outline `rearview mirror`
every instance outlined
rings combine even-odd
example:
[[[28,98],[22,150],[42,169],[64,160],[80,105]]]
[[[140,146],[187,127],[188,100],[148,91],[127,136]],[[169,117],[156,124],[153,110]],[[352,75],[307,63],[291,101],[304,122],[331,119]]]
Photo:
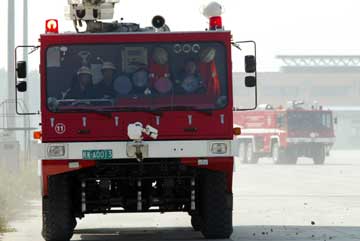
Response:
[[[26,92],[27,88],[27,82],[25,81],[21,81],[17,83],[16,87],[19,92]]]
[[[256,86],[256,83],[257,81],[255,76],[246,76],[245,79],[245,86],[251,88]]]
[[[245,56],[245,69],[246,73],[255,73],[256,71],[256,57],[253,55],[249,55]]]
[[[26,61],[19,61],[18,60],[16,69],[17,75],[17,77],[21,79],[25,79],[27,75],[27,68]]]

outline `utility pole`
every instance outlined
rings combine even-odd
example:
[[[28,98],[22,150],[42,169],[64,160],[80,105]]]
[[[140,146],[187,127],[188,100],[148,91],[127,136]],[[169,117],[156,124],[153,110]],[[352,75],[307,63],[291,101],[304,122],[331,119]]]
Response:
[[[23,45],[28,45],[28,0],[23,0]],[[24,156],[25,166],[27,163],[30,159],[30,130],[25,130],[24,133]],[[27,92],[25,92],[23,96],[23,103],[25,110],[27,110],[32,107],[31,106],[29,100],[29,96]],[[30,128],[31,124],[31,118],[28,116],[24,116],[24,122],[25,128]],[[27,48],[23,48],[23,58],[26,63],[28,63],[28,50]]]
[[[7,54],[8,58],[7,66],[8,88],[8,97],[9,103],[7,109],[7,128],[14,128],[16,125],[15,110],[15,106],[14,102],[15,96],[15,62],[14,56],[15,42],[15,0],[8,0],[8,42],[7,40],[8,48]],[[15,135],[12,134],[12,137],[15,138]]]
[[[23,45],[28,45],[28,0],[23,0]],[[23,53],[23,57],[25,62],[26,61],[28,64],[28,49],[24,48]],[[24,94],[24,102],[27,103],[28,103],[28,96],[26,92]]]

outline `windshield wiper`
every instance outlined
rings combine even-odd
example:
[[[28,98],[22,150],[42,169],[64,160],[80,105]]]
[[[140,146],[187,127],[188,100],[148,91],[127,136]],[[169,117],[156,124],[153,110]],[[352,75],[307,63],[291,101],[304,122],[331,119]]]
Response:
[[[94,113],[110,118],[112,117],[112,111],[107,111],[107,109],[95,109],[81,108],[77,108],[75,109],[68,109],[70,110],[63,109],[60,111],[64,111],[64,113],[77,113],[81,112]]]
[[[212,115],[213,114],[212,110],[206,109],[200,109],[190,106],[169,106],[165,107],[161,107],[155,110],[167,111],[166,110],[185,111],[195,111],[204,114],[208,115]]]
[[[111,110],[117,111],[134,112],[144,112],[152,114],[158,116],[162,116],[163,114],[161,110],[148,108],[142,107],[120,107],[118,108],[114,108]]]
[[[86,108],[80,108],[65,110],[67,109],[59,109],[62,111],[74,113],[79,112],[83,112],[94,113],[105,116],[111,118],[113,112],[144,112],[152,114],[158,116],[162,116],[164,111],[195,111],[204,114],[208,115],[212,115],[213,114],[212,110],[206,109],[200,109],[190,106],[168,106],[164,107],[160,107],[155,109],[150,108],[138,107],[118,107],[120,108],[115,107],[109,108],[98,108],[94,109]]]
[[[109,108],[98,108],[94,109],[88,108],[77,108],[66,110],[68,109],[60,109],[60,111],[75,113],[78,112],[83,112],[96,113],[111,118],[113,112],[143,112],[150,113],[157,116],[162,116],[163,113],[159,110],[154,110],[149,108],[137,107],[113,107]]]

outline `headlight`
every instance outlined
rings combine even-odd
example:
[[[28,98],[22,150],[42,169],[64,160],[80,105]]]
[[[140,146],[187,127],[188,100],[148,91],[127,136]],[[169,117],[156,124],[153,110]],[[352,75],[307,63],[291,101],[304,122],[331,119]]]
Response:
[[[64,157],[65,155],[65,146],[63,145],[61,146],[48,146],[47,151],[47,156],[52,158],[57,157]]]
[[[227,144],[225,143],[213,143],[211,146],[211,152],[214,154],[223,154],[227,153]]]

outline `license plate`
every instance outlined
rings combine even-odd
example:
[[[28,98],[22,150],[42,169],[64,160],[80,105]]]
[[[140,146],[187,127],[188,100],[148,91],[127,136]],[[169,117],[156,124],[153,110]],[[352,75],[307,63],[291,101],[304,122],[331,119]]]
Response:
[[[92,160],[108,160],[113,158],[113,155],[112,150],[83,150],[82,154],[83,158],[83,159]]]

